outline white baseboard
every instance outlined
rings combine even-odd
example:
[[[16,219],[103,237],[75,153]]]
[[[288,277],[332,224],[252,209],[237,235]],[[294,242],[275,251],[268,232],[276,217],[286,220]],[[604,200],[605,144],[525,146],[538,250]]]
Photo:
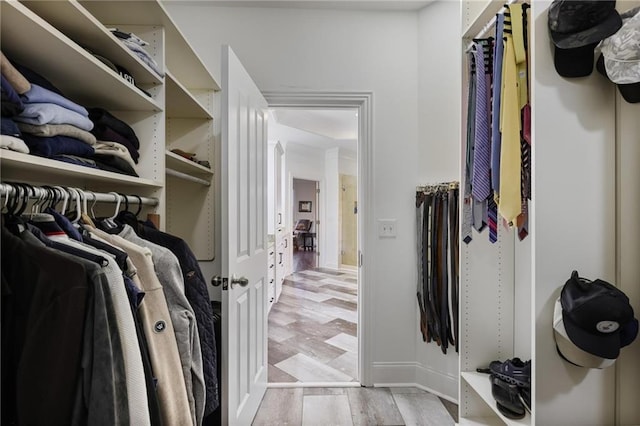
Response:
[[[377,387],[416,387],[434,394],[454,403],[458,403],[458,378],[428,368],[418,363],[412,362],[403,362],[399,363],[385,362],[374,362],[372,368],[373,385]]]
[[[357,266],[342,264],[340,266],[340,270],[343,270],[357,272],[358,268]]]

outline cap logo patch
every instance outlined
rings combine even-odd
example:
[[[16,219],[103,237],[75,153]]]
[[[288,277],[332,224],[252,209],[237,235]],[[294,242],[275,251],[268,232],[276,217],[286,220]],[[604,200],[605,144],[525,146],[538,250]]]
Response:
[[[616,331],[619,327],[619,323],[615,321],[601,321],[596,324],[596,327],[599,332],[606,333],[612,333]]]

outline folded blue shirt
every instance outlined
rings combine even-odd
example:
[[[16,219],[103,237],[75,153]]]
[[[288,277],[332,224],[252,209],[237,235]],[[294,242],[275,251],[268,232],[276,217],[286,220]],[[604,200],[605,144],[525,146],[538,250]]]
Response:
[[[76,112],[55,104],[49,103],[31,103],[25,105],[24,111],[14,118],[14,120],[26,123],[39,125],[46,124],[70,124],[87,131],[93,130],[93,122],[88,118]]]
[[[0,117],[0,134],[4,135],[8,135],[20,138],[21,137],[21,133],[16,123],[10,118],[2,116],[4,117]]]
[[[22,100],[25,104],[42,103],[52,103],[76,112],[84,116],[88,116],[88,111],[83,107],[68,99],[67,98],[49,90],[36,84],[32,83],[30,90],[20,96]]]
[[[25,133],[24,132],[23,137],[32,154],[48,158],[65,154],[73,155],[81,157],[92,157],[95,152],[91,146],[77,139],[61,135],[50,137],[40,137]]]

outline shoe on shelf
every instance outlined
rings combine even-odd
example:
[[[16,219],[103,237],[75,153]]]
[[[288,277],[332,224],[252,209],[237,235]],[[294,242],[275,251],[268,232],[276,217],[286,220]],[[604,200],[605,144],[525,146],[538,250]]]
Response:
[[[519,391],[519,396],[524,406],[527,411],[531,412],[531,389],[529,388],[522,387],[518,387]]]
[[[531,382],[531,362],[529,361],[524,362],[517,357],[504,362],[494,361],[490,363],[489,368],[492,374],[511,384],[526,388],[530,388]]]
[[[490,378],[492,386],[492,395],[496,401],[496,404],[499,412],[509,419],[521,419],[525,417],[525,408],[520,398],[518,386],[506,382],[495,375],[491,375]]]

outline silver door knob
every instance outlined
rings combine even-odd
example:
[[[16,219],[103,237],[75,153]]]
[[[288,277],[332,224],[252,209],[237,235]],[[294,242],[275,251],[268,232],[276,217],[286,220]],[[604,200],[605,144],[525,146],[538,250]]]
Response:
[[[211,282],[212,286],[217,287],[223,284],[224,279],[220,276],[215,276],[211,278]]]
[[[247,286],[249,284],[249,280],[247,278],[243,277],[238,277],[232,276],[231,281],[231,288],[233,288],[234,284],[237,284],[243,287]]]

